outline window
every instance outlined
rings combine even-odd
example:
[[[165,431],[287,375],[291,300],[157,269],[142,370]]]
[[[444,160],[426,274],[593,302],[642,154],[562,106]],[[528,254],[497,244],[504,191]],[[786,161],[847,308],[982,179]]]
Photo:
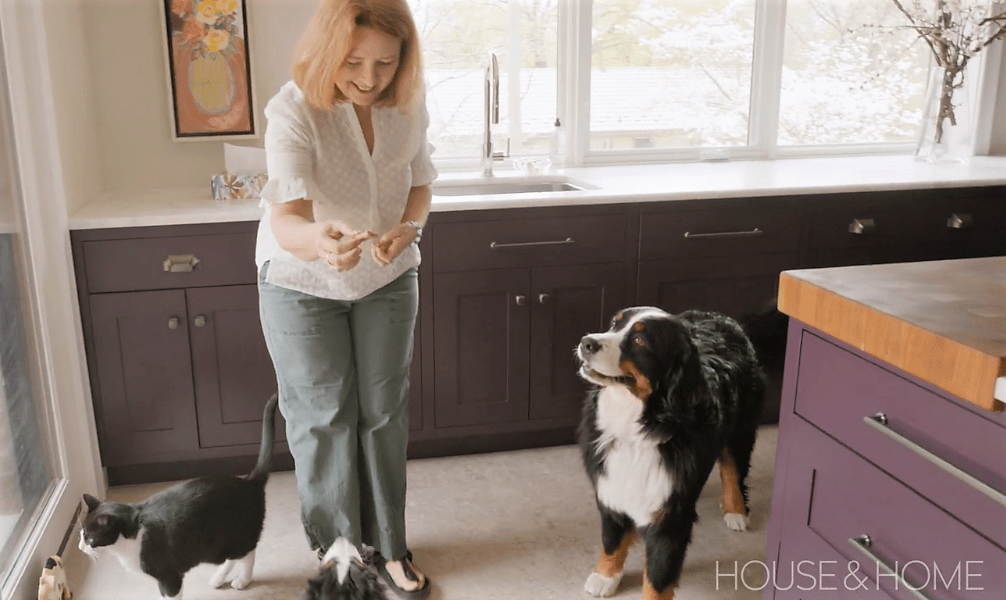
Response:
[[[72,266],[68,260],[70,253],[55,123],[52,118],[51,87],[37,73],[52,73],[44,51],[45,37],[28,33],[45,30],[40,7],[26,4],[14,10],[0,1],[0,316],[0,374],[3,382],[0,403],[0,598],[26,598],[38,590],[38,577],[47,556],[58,550],[79,506],[82,491],[104,493],[89,411],[85,368],[76,341],[81,339],[73,301]]]
[[[710,146],[742,146],[747,144],[754,37],[755,0],[645,0],[639,3],[620,0],[593,0],[590,84],[590,150],[615,150],[653,148],[694,148]]]
[[[890,0],[791,0],[788,4],[778,134],[778,145],[914,142],[918,133],[929,62],[929,52],[913,30],[877,27],[905,24],[905,18]]]
[[[557,0],[492,1],[452,0],[409,0],[423,46],[423,55],[427,84],[427,105],[431,120],[429,132],[430,141],[437,149],[434,156],[437,161],[481,157],[485,119],[484,113],[485,99],[484,84],[490,51],[498,56],[500,92],[499,124],[493,126],[495,149],[505,149],[508,140],[512,155],[546,153],[556,114],[557,66]]]
[[[910,28],[890,0],[410,0],[423,41],[431,122],[430,137],[438,164],[471,167],[480,157],[484,127],[484,79],[489,51],[500,56],[501,123],[492,127],[495,149],[501,149],[509,139],[511,155],[545,154],[555,118],[560,116],[567,133],[570,164],[597,164],[624,161],[695,159],[714,156],[739,158],[818,153],[909,152],[917,138],[930,52]]]
[[[11,574],[15,562],[32,531],[44,498],[54,481],[44,400],[40,383],[39,349],[33,334],[34,301],[30,281],[30,252],[24,230],[21,199],[18,187],[11,127],[12,117],[8,111],[6,78],[0,51],[0,81],[3,91],[0,97],[0,315],[0,417],[0,589]]]

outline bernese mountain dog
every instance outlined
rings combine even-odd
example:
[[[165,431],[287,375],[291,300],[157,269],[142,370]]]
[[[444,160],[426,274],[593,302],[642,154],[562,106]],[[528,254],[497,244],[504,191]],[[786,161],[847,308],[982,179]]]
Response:
[[[750,341],[738,322],[722,314],[692,310],[673,315],[654,307],[633,307],[616,313],[608,331],[584,336],[576,350],[582,378],[596,385],[585,403],[579,435],[584,464],[594,489],[601,518],[602,555],[584,587],[593,596],[611,596],[617,589],[629,548],[638,537],[645,542],[644,599],[673,600],[697,515],[696,503],[715,462],[719,461],[723,494],[721,506],[728,528],[742,532],[748,525],[746,480],[764,398],[765,379]]]

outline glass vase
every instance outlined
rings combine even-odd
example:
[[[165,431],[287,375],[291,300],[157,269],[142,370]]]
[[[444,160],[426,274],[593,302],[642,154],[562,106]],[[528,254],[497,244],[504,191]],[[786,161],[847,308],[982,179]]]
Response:
[[[973,147],[967,87],[964,83],[965,72],[963,70],[953,73],[942,67],[933,67],[930,72],[924,100],[919,141],[916,150],[916,160],[931,163],[966,163],[973,154]]]

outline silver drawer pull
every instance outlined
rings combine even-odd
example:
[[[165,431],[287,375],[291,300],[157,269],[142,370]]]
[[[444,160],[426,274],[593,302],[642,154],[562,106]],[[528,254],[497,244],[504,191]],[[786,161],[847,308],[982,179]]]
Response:
[[[563,245],[575,243],[572,237],[568,237],[564,240],[542,241],[533,242],[511,243],[500,243],[494,241],[490,243],[490,249],[499,249],[519,247],[541,246],[552,245]]]
[[[896,570],[891,568],[870,549],[872,545],[872,541],[869,535],[863,535],[853,538],[849,538],[848,541],[852,546],[872,562],[877,565],[878,570],[883,569],[887,574],[896,577],[896,589],[903,589],[916,598],[920,600],[932,600],[929,596],[916,589],[905,580]]]
[[[876,224],[874,219],[854,219],[849,225],[848,228],[849,233],[861,235],[876,233]]]
[[[163,265],[164,271],[169,272],[191,272],[200,264],[200,260],[195,255],[189,254],[184,255],[170,255],[164,260]]]
[[[949,217],[946,225],[949,228],[960,229],[971,228],[974,224],[974,220],[972,214],[960,213],[962,214],[954,213]]]
[[[888,418],[884,413],[880,412],[872,416],[864,416],[864,422],[872,428],[890,438],[959,480],[985,495],[990,499],[1006,508],[1006,495],[993,488],[985,483],[893,430],[888,427]]]
[[[754,236],[761,235],[765,232],[757,227],[751,230],[745,231],[711,232],[712,233],[700,233],[684,232],[683,237],[690,239],[697,238],[720,237]]]

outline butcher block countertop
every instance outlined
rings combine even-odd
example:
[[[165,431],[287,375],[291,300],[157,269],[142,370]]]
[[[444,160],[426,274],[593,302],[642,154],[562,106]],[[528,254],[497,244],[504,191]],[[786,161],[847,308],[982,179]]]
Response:
[[[798,270],[781,273],[778,307],[784,313],[983,409],[1002,412],[1006,399],[1006,257],[987,258]]]

